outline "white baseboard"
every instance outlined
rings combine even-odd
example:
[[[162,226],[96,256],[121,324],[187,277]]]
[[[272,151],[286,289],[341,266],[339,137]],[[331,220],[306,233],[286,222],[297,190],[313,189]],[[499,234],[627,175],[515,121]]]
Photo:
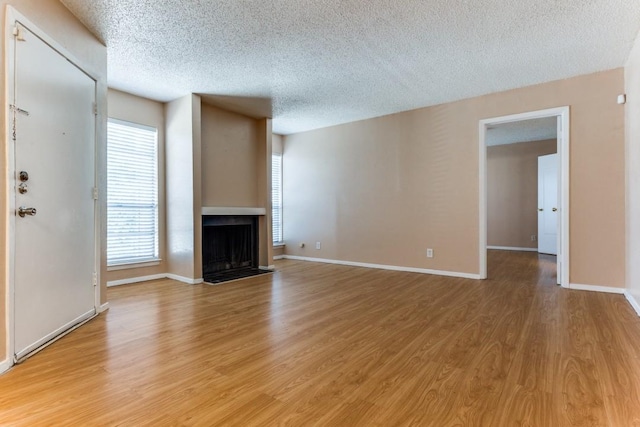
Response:
[[[204,282],[204,278],[194,279],[188,278],[186,277],[173,274],[167,273],[164,277],[174,280],[189,284],[199,284]]]
[[[624,296],[625,296],[627,300],[639,316],[640,316],[640,305],[636,299],[627,290],[624,291]]]
[[[605,286],[590,285],[578,284],[570,283],[568,289],[581,290],[597,292],[606,293],[620,294],[624,294],[625,290],[624,288],[609,287]]]
[[[11,359],[5,359],[4,361],[0,362],[0,374],[4,373],[5,372],[10,369],[12,365],[13,366]]]
[[[275,269],[275,265],[272,265],[268,266],[259,266],[260,271],[261,270],[270,271],[274,271]]]
[[[155,275],[142,276],[131,278],[116,280],[107,282],[107,287],[117,286],[148,281],[152,280],[161,279],[167,278],[167,274],[153,274]]]
[[[386,265],[366,263],[318,258],[305,257],[290,255],[284,255],[285,259],[299,260],[304,261],[316,262],[334,264],[350,266],[397,271],[410,272],[435,275],[473,279],[481,279],[479,274],[462,273],[458,272],[435,270],[410,267]]]
[[[285,255],[277,255],[279,256],[274,256],[273,259],[276,260],[280,260],[285,259]]]
[[[536,248],[514,247],[498,246],[487,246],[487,249],[494,250],[518,251],[536,252],[539,250]]]
[[[99,314],[104,312],[108,310],[109,308],[109,302],[105,302],[105,303],[99,306],[97,310],[98,315]]]

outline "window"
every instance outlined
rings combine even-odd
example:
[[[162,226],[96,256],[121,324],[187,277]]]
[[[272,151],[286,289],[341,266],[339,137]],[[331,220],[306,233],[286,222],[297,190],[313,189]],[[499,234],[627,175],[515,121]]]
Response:
[[[282,154],[272,154],[272,211],[273,243],[281,243],[283,239],[282,228]]]
[[[157,132],[155,128],[113,119],[108,119],[107,158],[107,262],[109,266],[157,261],[159,256],[158,243],[158,183]]]

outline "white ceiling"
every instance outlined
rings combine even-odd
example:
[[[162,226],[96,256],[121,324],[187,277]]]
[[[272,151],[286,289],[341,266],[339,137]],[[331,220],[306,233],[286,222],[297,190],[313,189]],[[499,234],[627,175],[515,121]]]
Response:
[[[208,102],[250,115],[273,117],[273,132],[287,134],[333,125],[623,66],[640,26],[640,5],[637,0],[216,0],[60,0],[107,46],[109,86],[164,102],[191,93],[207,94]]]
[[[501,145],[522,142],[538,141],[557,138],[557,117],[548,117],[546,118],[525,120],[497,125],[487,128],[485,140],[487,146]]]

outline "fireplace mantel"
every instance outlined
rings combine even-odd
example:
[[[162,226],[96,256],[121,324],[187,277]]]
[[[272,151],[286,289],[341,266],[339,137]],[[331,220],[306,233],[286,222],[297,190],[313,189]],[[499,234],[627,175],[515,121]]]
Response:
[[[266,209],[258,207],[202,207],[202,215],[228,215],[241,216],[245,215],[250,216],[262,216],[266,215]]]

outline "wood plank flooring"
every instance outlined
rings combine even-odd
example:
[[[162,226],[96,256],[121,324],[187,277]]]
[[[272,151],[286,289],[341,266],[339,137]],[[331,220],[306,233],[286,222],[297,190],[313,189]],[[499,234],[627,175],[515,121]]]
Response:
[[[79,425],[311,426],[640,426],[640,320],[622,296],[569,290],[556,287],[554,258],[533,253],[489,252],[489,280],[480,281],[293,261],[277,262],[278,272],[218,286],[182,284],[168,279],[109,289],[110,310],[0,377],[0,426]]]

